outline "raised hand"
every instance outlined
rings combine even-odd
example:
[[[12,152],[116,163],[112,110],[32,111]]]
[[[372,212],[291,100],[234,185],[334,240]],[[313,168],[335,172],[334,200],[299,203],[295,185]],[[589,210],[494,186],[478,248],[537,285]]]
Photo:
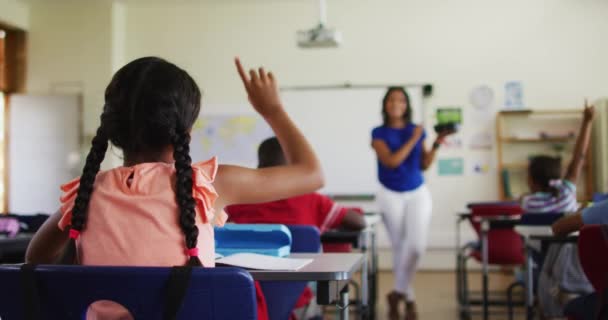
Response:
[[[236,67],[246,90],[250,102],[256,111],[265,117],[269,116],[283,109],[280,99],[276,80],[271,72],[266,72],[261,66],[257,71],[254,69],[250,69],[248,75],[240,62],[239,58],[235,58]]]

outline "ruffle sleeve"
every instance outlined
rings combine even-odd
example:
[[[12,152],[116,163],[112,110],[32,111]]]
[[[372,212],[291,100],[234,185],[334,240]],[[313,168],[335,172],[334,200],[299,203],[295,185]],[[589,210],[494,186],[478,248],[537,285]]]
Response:
[[[80,184],[80,178],[77,178],[61,186],[62,194],[60,198],[61,207],[60,208],[60,212],[62,213],[62,217],[58,224],[59,229],[63,230],[71,224],[71,219],[75,201]]]
[[[218,167],[217,158],[214,157],[206,161],[192,164],[193,172],[193,196],[196,201],[198,210],[201,214],[204,223],[211,223],[217,226],[223,226],[227,219],[227,215],[223,210],[219,213],[215,210],[214,205],[219,196],[216,191],[213,185],[217,172]]]

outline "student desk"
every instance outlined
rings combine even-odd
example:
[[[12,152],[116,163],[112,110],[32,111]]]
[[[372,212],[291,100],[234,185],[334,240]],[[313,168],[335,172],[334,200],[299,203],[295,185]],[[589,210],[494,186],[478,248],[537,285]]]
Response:
[[[22,233],[12,238],[4,235],[0,236],[0,260],[7,255],[22,255],[24,256],[28,246],[34,234],[26,233]]]
[[[578,239],[578,233],[565,237],[557,237],[553,235],[552,230],[550,226],[528,226],[520,225],[515,227],[515,230],[524,238],[526,254],[526,276],[525,280],[526,286],[526,319],[534,319],[534,305],[535,301],[534,290],[533,265],[534,264],[533,257],[531,253],[532,250],[538,250],[538,245],[540,242],[540,248],[542,256],[545,256],[548,249],[549,245],[557,243],[576,243]]]
[[[354,248],[360,249],[362,254],[367,258],[362,267],[361,279],[362,283],[361,304],[360,309],[363,319],[375,319],[378,281],[378,259],[376,235],[376,227],[381,220],[380,215],[372,213],[366,213],[364,217],[367,227],[361,231],[353,231],[331,230],[326,232],[321,235],[321,239],[322,243],[348,243],[352,244]]]
[[[340,319],[349,319],[348,308],[349,301],[347,284],[357,270],[361,268],[365,261],[365,256],[360,253],[329,253],[313,254],[295,253],[288,256],[291,258],[297,258],[314,259],[311,263],[296,271],[248,270],[254,280],[261,281],[315,281],[317,284],[317,303],[321,305],[328,305],[337,301],[340,312]]]

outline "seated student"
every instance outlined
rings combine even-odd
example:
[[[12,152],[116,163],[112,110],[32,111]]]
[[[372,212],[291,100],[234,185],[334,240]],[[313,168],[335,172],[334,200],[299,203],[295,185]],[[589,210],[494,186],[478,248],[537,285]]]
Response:
[[[323,177],[319,162],[309,144],[282,107],[274,75],[263,70],[251,70],[247,75],[237,59],[236,66],[253,107],[267,122],[288,150],[289,163],[280,168],[252,169],[234,166],[218,165],[216,158],[193,164],[189,155],[190,131],[200,112],[201,96],[198,86],[186,71],[160,58],[148,57],[135,60],[122,67],[113,77],[105,92],[105,102],[100,124],[85,163],[82,176],[62,186],[61,209],[49,218],[34,236],[27,251],[26,261],[35,264],[57,263],[90,265],[165,266],[186,265],[196,267],[215,267],[213,225],[222,225],[226,219],[224,207],[234,203],[271,201],[314,191],[323,185]],[[110,142],[124,151],[124,166],[101,172],[100,167]],[[112,307],[103,304],[92,310],[95,315],[107,319],[131,318]],[[267,312],[263,298],[258,289],[258,319],[267,319]]]
[[[331,229],[339,228],[349,230],[362,230],[366,225],[365,220],[357,209],[348,209],[333,202],[329,197],[316,193],[307,194],[266,203],[252,204],[232,205],[226,208],[228,215],[229,222],[242,223],[276,223],[292,225],[312,225],[318,227],[321,232]],[[258,149],[258,168],[266,168],[285,165],[286,161],[282,148],[277,138],[273,137],[262,142]]]
[[[590,138],[591,124],[594,114],[594,108],[585,102],[582,122],[572,158],[568,166],[565,176],[561,179],[561,159],[547,156],[538,156],[531,159],[528,171],[528,184],[532,193],[522,198],[522,207],[526,213],[574,213],[580,208],[576,198],[576,183],[582,169]],[[592,290],[583,273],[577,258],[576,246],[571,244],[552,245],[549,249],[542,265],[542,269],[538,281],[538,293],[539,305],[544,316],[549,317],[561,317],[563,308],[570,297],[570,293],[585,293]],[[537,262],[543,261],[541,257],[537,257]]]
[[[328,197],[315,193],[311,193],[303,195],[265,203],[253,204],[233,205],[225,208],[230,222],[241,223],[276,223],[292,225],[310,225],[318,227],[321,232],[331,229],[338,228],[349,230],[362,230],[366,225],[365,221],[359,211],[342,207],[336,204]],[[258,149],[258,168],[268,168],[285,165],[287,161],[282,148],[277,138],[273,137],[262,142]],[[307,287],[295,306],[296,309],[304,307],[310,302],[313,296],[312,291]],[[332,245],[324,245],[324,252],[339,252],[350,251],[350,245],[330,244]],[[296,317],[292,314],[292,319]]]

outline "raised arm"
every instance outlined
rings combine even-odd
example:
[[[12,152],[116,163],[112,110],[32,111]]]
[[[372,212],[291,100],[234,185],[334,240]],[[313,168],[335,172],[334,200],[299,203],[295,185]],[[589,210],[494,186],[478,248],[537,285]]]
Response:
[[[576,183],[582,169],[588,148],[591,132],[592,122],[594,115],[594,107],[587,104],[587,100],[585,100],[585,107],[583,113],[583,119],[577,139],[572,158],[569,164],[564,178],[572,183]]]
[[[235,166],[220,165],[214,185],[220,196],[220,205],[224,206],[238,203],[255,203],[272,201],[315,191],[324,185],[324,181],[320,164],[312,148],[298,128],[294,124],[284,109],[279,97],[277,83],[272,73],[266,72],[262,67],[258,71],[251,69],[247,75],[239,60],[235,59],[236,66],[250,101],[255,110],[261,115],[274,131],[281,145],[288,163],[288,165],[258,169],[252,169]]]
[[[416,145],[422,136],[423,134],[423,128],[417,125],[411,138],[397,150],[393,153],[388,146],[383,140],[379,139],[372,139],[372,146],[375,151],[378,158],[381,163],[385,166],[389,168],[396,168],[409,156]]]

